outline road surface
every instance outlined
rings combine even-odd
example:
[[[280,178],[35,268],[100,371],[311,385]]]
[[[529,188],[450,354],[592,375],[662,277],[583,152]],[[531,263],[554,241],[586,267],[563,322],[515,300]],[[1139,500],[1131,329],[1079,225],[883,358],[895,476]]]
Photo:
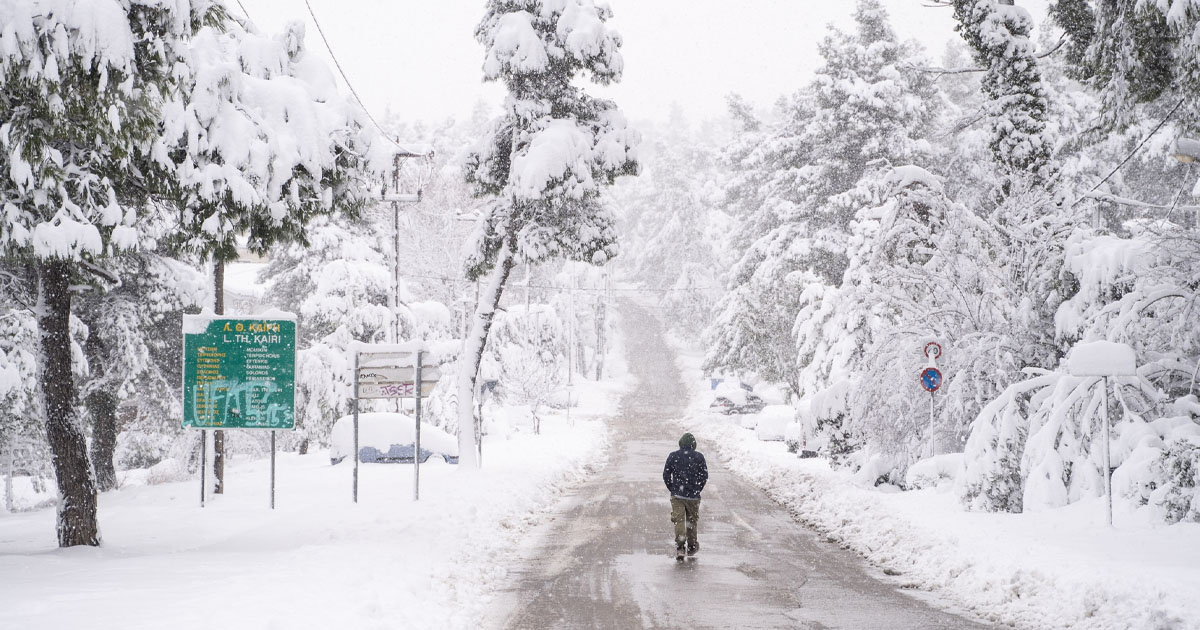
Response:
[[[489,627],[519,629],[752,628],[853,629],[967,629],[987,627],[936,608],[904,592],[857,557],[800,525],[761,491],[729,472],[721,463],[713,445],[700,441],[699,450],[706,453],[711,475],[701,503],[700,554],[695,560],[675,562],[669,499],[660,477],[665,458],[676,446],[687,395],[658,322],[643,309],[629,302],[621,306],[629,365],[640,384],[622,401],[621,411],[611,424],[612,438],[608,464],[557,506],[550,520],[530,535],[536,541],[510,573],[510,589],[499,595]]]

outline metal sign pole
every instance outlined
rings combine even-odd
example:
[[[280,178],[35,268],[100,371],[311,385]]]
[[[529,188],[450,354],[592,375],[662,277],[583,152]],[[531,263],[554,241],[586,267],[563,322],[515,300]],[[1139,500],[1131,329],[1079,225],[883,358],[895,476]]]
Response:
[[[415,426],[414,461],[414,501],[419,500],[419,470],[421,450],[421,409],[422,387],[422,351],[418,350],[415,355],[414,394],[415,402],[414,406]]]
[[[935,425],[935,411],[934,407],[935,397],[935,393],[930,390],[930,440],[931,456],[937,456],[936,448]]]
[[[1104,408],[1105,412],[1103,421],[1104,451],[1103,455],[1104,477],[1107,506],[1107,522],[1108,526],[1112,527],[1112,515],[1113,507],[1111,481],[1110,446],[1110,441],[1111,421],[1108,402],[1109,382],[1109,376],[1104,376]]]
[[[354,429],[353,452],[354,458],[352,498],[354,503],[358,503],[359,461],[359,358],[359,354],[356,350],[355,354],[354,371],[354,418],[353,423]]]
[[[200,495],[200,507],[205,507],[206,482],[207,454],[207,431],[202,429],[200,433],[201,437],[201,462]]]
[[[270,486],[270,509],[275,510],[276,469],[276,430],[270,430],[271,440],[271,463]]]
[[[7,460],[5,482],[5,510],[10,514],[14,513],[13,478],[15,471],[15,453],[10,445]]]

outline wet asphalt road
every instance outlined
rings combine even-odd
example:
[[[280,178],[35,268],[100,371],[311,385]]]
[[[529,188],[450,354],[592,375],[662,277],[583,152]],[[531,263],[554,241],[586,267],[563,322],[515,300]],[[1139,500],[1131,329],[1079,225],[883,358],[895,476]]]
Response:
[[[682,431],[675,420],[683,416],[687,395],[657,320],[628,301],[622,307],[628,362],[640,384],[623,400],[620,415],[611,422],[612,442],[607,465],[555,507],[551,520],[530,534],[537,543],[510,572],[511,588],[498,596],[488,627],[520,629],[755,628],[846,629],[968,629],[988,627],[940,610],[905,593],[860,559],[793,521],[787,512],[754,487],[729,472],[701,439],[698,450],[706,453],[711,475],[701,503],[699,557],[680,563],[674,559],[669,497],[661,481],[662,465]]]

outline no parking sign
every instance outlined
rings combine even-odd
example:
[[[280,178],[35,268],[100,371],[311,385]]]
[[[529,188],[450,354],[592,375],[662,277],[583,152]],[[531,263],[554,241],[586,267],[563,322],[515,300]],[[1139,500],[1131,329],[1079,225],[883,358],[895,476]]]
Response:
[[[942,373],[936,368],[930,367],[924,369],[920,375],[920,381],[923,388],[931,393],[939,389],[942,382]]]

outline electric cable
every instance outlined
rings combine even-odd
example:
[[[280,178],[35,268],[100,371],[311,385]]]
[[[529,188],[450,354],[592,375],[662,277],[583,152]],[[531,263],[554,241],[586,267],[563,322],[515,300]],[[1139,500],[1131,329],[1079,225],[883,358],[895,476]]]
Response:
[[[539,285],[530,284],[527,288],[560,292],[581,292],[596,293],[613,292],[654,294],[659,293],[682,292],[698,293],[718,291],[724,291],[721,287],[652,289],[646,288],[611,288],[607,289],[593,288],[575,288],[550,285]],[[444,282],[457,282],[470,283],[474,282],[463,278],[458,278],[428,275],[408,274],[403,277],[409,279],[415,279],[432,280]],[[505,289],[519,290],[526,288],[525,284],[508,284]]]
[[[304,0],[305,4],[321,38],[335,65],[350,91],[368,118],[384,138],[391,142],[396,146],[415,155],[415,152],[392,139],[371,113],[350,81],[332,48],[309,1]]]

